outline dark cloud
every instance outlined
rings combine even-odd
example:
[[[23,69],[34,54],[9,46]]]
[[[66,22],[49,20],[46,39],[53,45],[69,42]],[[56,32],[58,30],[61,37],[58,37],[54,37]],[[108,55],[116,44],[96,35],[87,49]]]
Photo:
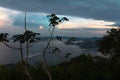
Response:
[[[99,20],[103,20],[114,21],[120,20],[120,1],[118,0],[1,0],[0,2],[0,6],[4,7],[18,10],[23,11],[33,12],[37,12],[54,13],[58,14],[67,15],[76,16],[86,18],[91,18]]]

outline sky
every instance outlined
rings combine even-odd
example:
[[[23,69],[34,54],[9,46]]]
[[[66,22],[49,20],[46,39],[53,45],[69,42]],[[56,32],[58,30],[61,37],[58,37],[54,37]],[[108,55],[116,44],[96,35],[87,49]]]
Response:
[[[120,1],[118,0],[0,0],[0,33],[7,32],[11,34],[21,33],[24,32],[24,15],[26,12],[27,16],[27,28],[35,32],[40,32],[42,36],[49,36],[49,30],[48,32],[49,26],[48,18],[46,16],[49,14],[54,13],[61,17],[66,17],[70,20],[61,24],[57,26],[55,31],[54,36],[58,35],[60,36],[79,37],[100,37],[104,35],[106,31],[107,30],[111,29],[111,28],[119,26],[120,16]]]

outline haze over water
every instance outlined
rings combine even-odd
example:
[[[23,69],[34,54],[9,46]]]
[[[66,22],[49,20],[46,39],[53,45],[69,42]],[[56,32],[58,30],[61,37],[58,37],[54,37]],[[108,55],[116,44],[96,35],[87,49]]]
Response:
[[[12,64],[17,62],[20,61],[21,57],[20,59],[20,53],[19,51],[13,50],[5,46],[4,44],[0,43],[0,64]],[[78,46],[74,45],[67,45],[60,41],[54,40],[53,42],[52,40],[51,46],[56,47],[58,47],[61,51],[61,55],[64,57],[66,53],[71,53],[71,54],[70,58],[75,57],[83,53],[84,51],[84,50],[79,48]],[[46,45],[47,42],[45,41],[40,41],[42,42],[34,43],[32,47],[30,47],[30,53],[29,57],[30,63],[32,63],[39,62],[41,59],[41,54],[43,50]],[[58,60],[58,62],[60,61],[59,57],[53,54],[48,54],[47,57],[47,61],[52,64],[57,63]],[[19,46],[17,43],[13,44],[14,43],[10,43],[10,45],[17,46],[17,45]]]
[[[20,59],[20,52],[16,50],[13,50],[5,46],[4,44],[0,43],[1,47],[0,45],[0,64],[9,64],[18,62]],[[62,54],[60,55],[63,55],[67,53],[72,53],[71,57],[74,57],[80,54],[81,54],[81,50],[78,46],[72,45],[66,45],[62,42],[58,41],[53,41],[51,45],[56,47],[60,48]],[[42,41],[43,42],[34,43],[32,47],[30,47],[30,53],[29,58],[34,60],[35,59],[40,60],[40,56],[43,50],[46,45],[47,42],[45,40],[44,42]],[[51,56],[49,54],[48,61],[49,62],[53,62],[51,61],[55,59],[55,55],[54,57],[52,53]],[[10,45],[17,46],[17,45],[20,46],[18,44],[14,43],[10,43]]]

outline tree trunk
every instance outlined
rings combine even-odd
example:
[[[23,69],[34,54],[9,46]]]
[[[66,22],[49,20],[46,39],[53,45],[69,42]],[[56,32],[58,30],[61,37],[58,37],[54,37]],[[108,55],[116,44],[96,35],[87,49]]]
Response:
[[[20,43],[20,48],[21,58],[23,69],[27,78],[29,79],[27,80],[32,80],[32,78],[28,70],[26,62],[24,60],[23,52],[22,47],[22,43]]]

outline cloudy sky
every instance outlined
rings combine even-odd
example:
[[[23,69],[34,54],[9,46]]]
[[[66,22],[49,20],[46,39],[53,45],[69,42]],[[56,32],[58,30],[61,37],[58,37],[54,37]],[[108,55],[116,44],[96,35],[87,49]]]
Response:
[[[48,31],[49,26],[47,25],[49,24],[46,15],[53,13],[55,13],[59,16],[64,16],[68,18],[69,20],[69,22],[65,22],[61,24],[56,27],[55,35],[81,37],[90,37],[101,36],[105,34],[105,31],[109,29],[114,27],[119,26],[120,16],[120,1],[118,0],[0,0],[0,33],[4,32],[8,32],[12,34],[24,32],[24,17],[25,11],[27,14],[27,28],[34,31],[39,32],[42,34],[40,35],[46,36],[49,34]]]

